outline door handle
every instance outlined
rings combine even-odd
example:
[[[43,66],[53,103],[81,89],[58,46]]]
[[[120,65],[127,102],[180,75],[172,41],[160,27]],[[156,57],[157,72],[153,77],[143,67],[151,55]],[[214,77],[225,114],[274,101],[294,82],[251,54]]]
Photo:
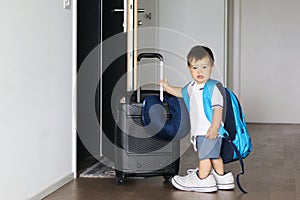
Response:
[[[146,9],[142,8],[139,8],[138,11],[138,13],[142,13],[146,12]]]
[[[124,12],[124,9],[115,8],[117,9],[112,9],[111,12],[117,12],[115,13],[120,12]]]
[[[120,12],[124,12],[124,9],[120,8],[115,8],[117,9],[112,9],[111,12],[115,12],[116,13]],[[143,8],[139,8],[141,9],[138,9],[138,13],[143,13],[147,11]]]

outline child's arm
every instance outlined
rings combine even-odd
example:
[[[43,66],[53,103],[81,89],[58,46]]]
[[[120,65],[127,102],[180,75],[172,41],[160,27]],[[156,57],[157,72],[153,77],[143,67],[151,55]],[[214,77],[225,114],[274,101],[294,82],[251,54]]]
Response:
[[[160,80],[159,83],[159,84],[163,86],[164,90],[170,94],[171,94],[177,97],[182,97],[182,93],[181,92],[182,88],[181,87],[177,87],[171,86],[168,84],[167,77],[164,77],[164,80]]]
[[[221,124],[222,118],[222,114],[223,110],[222,107],[215,107],[213,111],[213,115],[211,127],[208,130],[206,136],[209,139],[215,139],[217,138],[218,130]]]

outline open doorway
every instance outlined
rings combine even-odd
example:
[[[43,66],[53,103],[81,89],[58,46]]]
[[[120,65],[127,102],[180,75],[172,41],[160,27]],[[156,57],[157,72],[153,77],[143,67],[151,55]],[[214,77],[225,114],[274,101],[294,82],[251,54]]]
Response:
[[[126,42],[125,38],[115,46],[109,46],[110,49],[100,46],[102,42],[119,33],[123,32],[123,12],[114,12],[115,9],[119,9],[124,7],[123,0],[117,0],[113,1],[107,0],[77,0],[77,71],[79,76],[85,65],[86,59],[91,53],[98,58],[92,58],[92,70],[98,74],[99,79],[97,83],[93,92],[93,100],[88,102],[89,106],[93,106],[92,110],[87,111],[95,115],[97,119],[97,127],[81,129],[77,127],[77,173],[78,175],[84,170],[98,161],[102,154],[101,128],[109,140],[113,142],[114,128],[115,124],[111,107],[112,103],[111,98],[114,87],[120,78],[126,71],[126,55],[123,55],[116,59],[108,66],[106,70],[102,73],[102,55],[107,55],[113,48],[118,48],[122,45],[126,47]],[[86,120],[86,111],[85,107],[87,102],[83,102],[81,97],[86,94],[85,91],[91,88],[84,88],[88,87],[89,77],[86,77],[77,82],[77,126],[80,120]],[[100,123],[103,126],[100,128]],[[124,88],[125,91],[125,83]]]
[[[79,72],[85,59],[88,55],[96,46],[100,44],[101,38],[101,32],[100,5],[100,0],[92,0],[88,1],[82,0],[77,0],[77,72]],[[77,169],[77,176],[87,167],[97,161],[95,157],[88,150],[84,144],[81,134],[85,134],[80,132],[77,127],[77,147],[76,151]],[[94,133],[95,141],[98,141],[99,139],[98,133]],[[77,100],[77,110],[79,110],[82,105]],[[95,102],[95,110],[99,110],[99,103]],[[82,95],[80,89],[77,92],[77,99]],[[80,120],[81,113],[79,111],[77,114],[77,120]],[[98,91],[96,95],[98,99],[99,97]],[[98,66],[99,62],[94,65]],[[78,84],[84,84],[79,82],[78,82]],[[79,86],[76,87],[79,88]]]

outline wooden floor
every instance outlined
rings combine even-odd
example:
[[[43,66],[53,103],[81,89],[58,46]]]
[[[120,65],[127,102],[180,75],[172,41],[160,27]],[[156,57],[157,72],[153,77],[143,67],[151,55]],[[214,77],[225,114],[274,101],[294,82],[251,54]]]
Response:
[[[241,177],[241,182],[243,186],[248,192],[248,194],[242,194],[237,188],[233,191],[220,191],[209,194],[205,193],[185,192],[174,189],[169,182],[164,182],[162,177],[154,177],[142,179],[127,180],[126,184],[121,186],[116,185],[114,179],[78,178],[47,197],[44,200],[197,200],[235,200],[293,200],[300,199],[300,125],[280,125],[258,124],[249,124],[248,127],[252,137],[253,147],[253,151],[245,161],[246,174]],[[190,147],[183,155],[181,159],[180,175],[186,174],[186,169],[197,167],[197,159],[196,155]],[[226,170],[236,173],[240,171],[240,167],[237,161],[226,165]]]

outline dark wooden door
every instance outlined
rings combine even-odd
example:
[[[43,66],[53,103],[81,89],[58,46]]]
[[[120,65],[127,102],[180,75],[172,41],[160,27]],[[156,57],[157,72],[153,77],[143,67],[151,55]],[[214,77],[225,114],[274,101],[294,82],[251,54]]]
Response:
[[[95,156],[99,155],[100,149],[100,135],[99,129],[81,129],[79,120],[87,118],[82,110],[85,110],[86,105],[81,101],[83,95],[85,95],[84,90],[88,89],[89,86],[85,86],[87,81],[89,77],[84,77],[82,81],[78,77],[82,75],[80,74],[84,67],[84,63],[87,58],[92,51],[101,43],[101,0],[78,0],[77,3],[77,70],[77,135],[77,164],[86,158],[92,155]],[[99,98],[99,90],[98,88],[95,94],[96,98],[95,103],[95,110],[98,117],[100,112],[98,112],[100,103]],[[99,72],[100,62],[93,63],[94,71]]]
[[[102,64],[103,64],[102,87],[102,131],[103,129],[102,146],[103,154],[109,158],[113,160],[114,135],[115,127],[115,120],[113,116],[116,115],[116,109],[118,102],[118,96],[121,96],[126,90],[126,81],[120,78],[126,73],[127,66],[126,68],[126,50],[127,46],[126,41],[126,34],[122,31],[124,30],[123,26],[124,16],[123,18],[124,12],[114,12],[115,9],[124,9],[124,0],[103,0],[103,27],[102,31],[103,35]],[[116,91],[115,87],[117,83],[120,87]],[[108,61],[109,65],[106,61],[112,57],[112,62]],[[114,97],[112,95],[113,92],[116,93]],[[120,81],[124,81],[120,85]]]
[[[99,156],[101,151],[101,146],[104,141],[101,141],[101,133],[100,128],[101,120],[103,125],[102,129],[105,136],[109,140],[104,143],[114,142],[114,132],[115,122],[113,115],[112,107],[116,106],[116,99],[112,98],[112,93],[116,84],[119,80],[121,76],[125,74],[126,70],[126,55],[116,56],[111,63],[102,70],[102,65],[107,59],[111,58],[113,52],[117,50],[126,52],[126,37],[123,32],[123,12],[111,12],[117,8],[124,8],[123,0],[78,0],[77,36],[77,60],[78,72],[89,55],[89,54],[96,49],[99,53],[96,59],[93,58],[94,72],[99,74],[99,79],[98,86],[91,86],[96,88],[94,92],[94,101],[88,103],[94,104],[94,111],[98,119],[99,128],[87,128],[81,131],[77,135],[77,160],[80,161],[91,155],[95,157]],[[85,116],[84,107],[81,103],[80,96],[84,94],[85,87],[76,87],[81,89],[77,91],[77,109],[81,111],[77,113],[77,120],[86,120]],[[116,42],[110,42],[109,45],[103,45],[103,50],[100,45],[109,41],[120,33],[121,33]],[[77,83],[80,84],[86,84],[83,82],[88,82],[89,77],[88,77]],[[124,81],[123,88],[119,89],[119,92],[125,91],[126,84]],[[106,152],[111,152],[111,149],[106,149]]]

